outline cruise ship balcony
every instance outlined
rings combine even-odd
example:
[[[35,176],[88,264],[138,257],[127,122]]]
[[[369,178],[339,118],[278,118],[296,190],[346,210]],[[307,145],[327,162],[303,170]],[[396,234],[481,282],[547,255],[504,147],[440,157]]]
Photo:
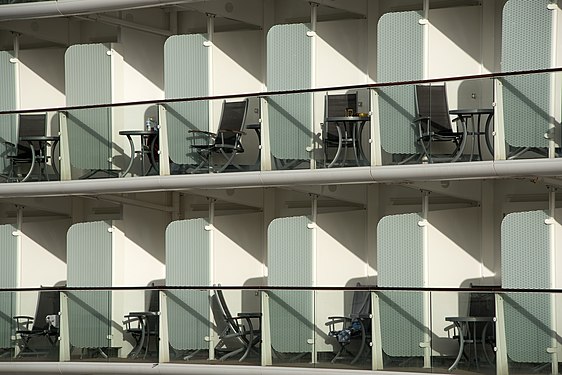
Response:
[[[562,123],[562,9],[556,0],[53,0],[37,1],[0,0],[0,364],[0,373],[61,374],[196,374],[379,373],[558,374],[561,355],[560,289],[561,246]]]

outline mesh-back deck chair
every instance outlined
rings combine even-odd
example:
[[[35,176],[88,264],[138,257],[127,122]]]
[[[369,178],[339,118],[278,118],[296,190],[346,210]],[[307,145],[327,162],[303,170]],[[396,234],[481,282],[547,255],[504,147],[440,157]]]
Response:
[[[325,96],[324,117],[324,122],[322,125],[322,135],[325,163],[328,164],[328,148],[337,148],[338,151],[328,166],[332,166],[340,157],[339,153],[343,148],[344,154],[342,161],[344,164],[347,157],[347,147],[353,147],[353,139],[351,129],[347,129],[347,126],[340,127],[339,123],[328,121],[329,118],[348,116],[355,116],[357,111],[357,92],[352,93],[328,95]]]
[[[16,334],[20,339],[18,343],[20,350],[18,357],[27,356],[44,356],[48,354],[55,348],[58,341],[59,329],[58,319],[60,308],[60,295],[58,291],[39,291],[38,300],[35,315],[34,317],[20,315],[12,317],[16,320]]]
[[[219,337],[219,341],[215,347],[215,351],[225,353],[219,359],[224,360],[239,354],[243,353],[239,361],[243,362],[252,351],[258,353],[257,346],[261,341],[261,313],[239,313],[235,318],[231,315],[221,290],[216,290],[211,297],[211,305]],[[258,326],[254,327],[254,320],[258,320]]]
[[[450,117],[445,85],[417,85],[415,93],[416,99],[416,108],[417,114],[414,122],[417,126],[418,133],[417,140],[422,149],[422,155],[428,158],[429,163],[443,161],[455,162],[462,156],[467,140],[467,129],[462,117],[458,117],[453,120],[457,123],[457,131],[453,130]],[[445,142],[452,143],[454,147],[452,152],[438,156],[434,151],[434,143],[443,143]]]
[[[368,290],[356,290],[353,295],[351,310],[349,316],[332,316],[328,317],[329,321],[324,325],[329,326],[329,336],[336,338],[339,345],[339,349],[331,362],[334,363],[339,359],[352,358],[351,364],[356,363],[367,348],[372,336],[371,327],[371,292]],[[349,351],[348,346],[354,340],[360,340],[360,347],[355,355]]]
[[[131,312],[124,317],[125,332],[131,335],[135,341],[135,346],[128,355],[128,358],[138,358],[140,353],[144,351],[143,358],[144,360],[150,352],[151,338],[155,338],[157,342],[159,335],[159,291],[155,289],[149,291],[149,301],[147,311]]]
[[[206,167],[210,171],[215,171],[212,162],[212,154],[219,154],[225,159],[224,163],[216,169],[216,172],[222,172],[232,165],[241,171],[241,167],[232,163],[235,156],[239,153],[243,153],[244,149],[241,142],[242,135],[244,135],[244,126],[248,104],[247,100],[233,102],[223,102],[222,112],[219,127],[216,133],[199,130],[190,130],[189,133],[198,133],[204,136],[206,142],[203,144],[193,144],[191,147],[195,149],[202,159],[202,161],[194,171],[195,172],[199,171]]]

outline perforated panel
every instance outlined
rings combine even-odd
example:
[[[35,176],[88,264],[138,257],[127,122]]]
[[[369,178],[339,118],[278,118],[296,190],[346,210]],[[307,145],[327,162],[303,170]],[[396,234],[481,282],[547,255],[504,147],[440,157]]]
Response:
[[[379,223],[377,230],[377,249],[378,285],[385,287],[424,287],[424,271],[425,263],[423,251],[423,229],[418,224],[422,217],[416,213],[383,217]],[[381,332],[382,345],[384,352],[391,356],[410,357],[423,355],[423,350],[419,345],[424,339],[425,329],[423,307],[423,294],[416,292],[381,292],[380,296]]]
[[[422,16],[419,11],[387,13],[380,18],[378,26],[377,53],[377,81],[382,82],[393,82],[423,79],[424,64],[423,59],[423,27],[418,23]],[[402,154],[412,154],[417,152],[416,146],[415,127],[411,124],[415,116],[414,86],[400,86],[378,89],[379,111],[381,138],[381,146],[387,153]]]
[[[85,45],[74,45],[68,48],[65,54],[65,84],[67,105],[71,106],[80,105],[105,104],[112,102],[111,48],[103,44],[87,44]],[[83,169],[111,169],[112,136],[111,110],[107,108],[69,111],[67,120],[70,154],[70,161],[73,166]]]
[[[312,240],[313,232],[307,225],[311,222],[306,216],[275,219],[268,227],[268,285],[273,286],[313,286],[313,255]],[[270,293],[270,319],[272,347],[276,350],[282,352],[311,352],[311,347],[306,341],[313,338],[313,294],[309,291],[276,291]]]
[[[13,226],[8,224],[6,225],[0,225],[0,288],[14,288],[18,287],[17,273],[18,265],[17,237],[12,234],[17,229]],[[13,333],[13,321],[14,311],[15,293],[11,292],[0,292],[0,348],[8,348],[12,346],[12,342],[11,337]]]
[[[311,30],[304,24],[292,24],[290,25],[277,25],[272,27],[267,34],[267,81],[268,91],[303,89],[311,88],[312,80],[312,40],[306,33]],[[298,159],[305,160],[310,158],[310,153],[306,150],[312,143],[312,93],[277,96],[268,98],[269,127],[271,151],[276,158],[283,159]]]
[[[0,80],[1,84],[0,97],[0,110],[13,110],[17,109],[16,88],[18,84],[16,81],[16,65],[9,60],[14,56],[10,53],[5,51],[0,51]],[[2,115],[0,118],[0,137],[5,140],[15,145],[18,139],[17,130],[17,115]],[[3,143],[0,143],[0,171],[7,172],[6,169],[10,164],[7,157],[15,153],[15,149]]]
[[[502,279],[502,286],[506,288],[537,289],[551,287],[550,278],[550,265],[549,226],[544,222],[549,216],[543,211],[509,213],[503,220],[501,229]],[[550,356],[545,349],[551,346],[550,335],[552,331],[550,309],[552,301],[552,296],[545,294],[517,294],[511,293],[504,296],[505,323],[507,350],[508,356],[513,360],[519,362],[532,362],[537,363],[550,361]]]
[[[208,222],[204,219],[192,219],[172,222],[166,230],[166,284],[172,286],[206,286],[211,284],[210,275],[210,232],[204,229]],[[208,291],[185,290],[187,291],[171,291],[167,293],[168,299],[168,314],[169,342],[175,349],[182,350],[205,349],[209,344],[203,339],[209,335],[210,324],[209,315],[209,295]]]
[[[112,240],[111,223],[104,221],[74,224],[67,232],[67,286],[72,287],[112,287]],[[109,336],[111,329],[111,291],[77,291],[68,293],[68,319],[71,345],[81,348],[98,348],[109,347]]]
[[[207,40],[205,36],[200,34],[179,35],[168,38],[164,48],[164,64],[165,94],[166,98],[185,98],[205,96],[209,96],[208,78],[209,80],[208,58],[209,48],[202,44]],[[209,130],[209,107],[207,101],[198,101],[196,102],[170,103],[166,107],[169,155],[172,161],[179,164],[196,164],[199,160],[190,146],[196,142],[198,137],[188,130]]]
[[[502,36],[502,59],[501,63],[502,71],[511,71],[541,69],[549,68],[551,64],[551,43],[552,11],[547,10],[548,0],[508,0],[503,9]],[[549,103],[550,93],[550,78],[547,74],[519,77],[507,77],[502,80],[505,135],[507,143],[516,147],[548,147],[548,140],[543,136],[547,132],[550,119]]]

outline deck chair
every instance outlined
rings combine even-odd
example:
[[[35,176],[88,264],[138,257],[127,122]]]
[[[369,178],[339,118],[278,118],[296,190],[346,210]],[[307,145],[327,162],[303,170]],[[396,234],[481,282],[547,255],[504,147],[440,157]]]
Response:
[[[44,136],[46,132],[46,114],[31,114],[23,115],[19,115],[18,142],[15,146],[16,152],[12,155],[8,156],[10,163],[7,180],[10,182],[24,182],[30,179],[33,172],[35,159],[39,157],[40,151],[37,144],[30,145],[29,143],[21,140],[22,137],[29,136]],[[49,158],[48,154],[42,157]]]
[[[151,337],[158,340],[159,334],[159,290],[154,289],[149,291],[149,299],[148,308],[146,311],[138,312],[131,312],[125,316],[124,325],[125,332],[131,335],[135,341],[135,345],[127,357],[130,358],[138,358],[141,352],[144,352],[142,359],[146,359],[150,352]]]
[[[356,290],[353,295],[351,310],[349,316],[332,316],[328,317],[329,321],[324,324],[329,327],[329,336],[336,338],[339,345],[339,349],[330,363],[334,363],[338,360],[352,357],[351,364],[355,364],[370,345],[372,334],[371,329],[371,292],[367,290]],[[360,347],[356,354],[351,353],[348,347],[354,340],[360,342]],[[357,284],[358,287],[362,285]]]
[[[345,166],[345,161],[347,157],[347,148],[353,145],[353,139],[351,135],[350,130],[341,128],[337,123],[326,121],[331,117],[340,117],[350,115],[355,115],[357,111],[357,92],[343,94],[329,95],[325,95],[324,117],[324,121],[322,125],[322,138],[324,154],[324,164],[330,167],[340,158],[340,153],[343,148],[344,154],[342,162]],[[338,151],[331,161],[328,165],[328,152],[329,148],[337,148]],[[341,147],[339,143],[341,139]]]
[[[205,167],[209,171],[222,172],[232,165],[241,171],[242,167],[232,163],[234,158],[238,153],[243,153],[244,149],[241,142],[242,135],[244,135],[244,126],[248,104],[248,99],[235,102],[223,102],[222,113],[217,133],[199,130],[190,130],[189,133],[198,133],[202,135],[206,142],[202,144],[195,144],[191,146],[201,156],[202,160],[198,166],[193,172],[203,171]],[[212,162],[212,154],[220,154],[226,161],[215,171]]]
[[[214,316],[219,337],[219,341],[215,347],[215,351],[225,353],[218,359],[222,361],[237,355],[243,353],[239,360],[242,363],[252,351],[258,354],[257,346],[261,341],[261,313],[240,313],[235,318],[231,315],[223,295],[222,290],[216,290],[211,297],[211,308]],[[252,320],[258,320],[258,326],[254,328],[254,324]]]
[[[38,300],[34,317],[20,315],[13,317],[16,322],[16,328],[15,333],[19,337],[18,344],[20,349],[18,357],[29,356],[46,356],[55,348],[58,341],[59,329],[60,295],[59,291],[39,291]]]
[[[467,128],[463,117],[457,117],[453,121],[457,122],[457,131],[453,130],[450,117],[445,85],[417,85],[415,90],[416,104],[416,117],[413,122],[418,128],[417,143],[422,147],[422,157],[427,157],[428,162],[432,163],[442,161],[457,162],[462,155],[467,141]],[[434,143],[452,143],[454,147],[453,152],[439,156],[434,152]]]

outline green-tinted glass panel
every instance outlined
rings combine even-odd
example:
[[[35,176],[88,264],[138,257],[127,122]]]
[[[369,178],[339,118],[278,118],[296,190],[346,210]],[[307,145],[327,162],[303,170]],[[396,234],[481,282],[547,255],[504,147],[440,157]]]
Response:
[[[414,11],[386,13],[381,17],[378,24],[377,53],[377,82],[396,82],[423,79],[424,64],[423,57],[423,27],[419,22],[422,17],[421,12]],[[396,154],[417,154],[415,126],[411,123],[415,116],[414,86],[395,87],[381,88],[377,90],[379,105],[379,116],[381,136],[381,146],[386,152]]]
[[[210,231],[205,229],[209,222],[204,219],[193,219],[171,222],[166,231],[166,284],[170,286],[206,286],[210,284]],[[167,292],[168,300],[168,315],[169,341],[171,346],[177,350],[194,350],[209,348],[205,338],[210,332],[209,319],[210,315],[209,296],[209,291],[189,290],[171,291]]]
[[[377,251],[378,285],[385,287],[423,287],[425,263],[423,248],[423,228],[418,224],[422,219],[421,215],[414,213],[400,215],[386,216],[379,222],[377,230]],[[418,357],[423,355],[423,350],[419,344],[425,341],[426,327],[424,321],[424,294],[419,292],[379,292],[380,304],[381,330],[382,349],[385,353],[394,357]]]
[[[84,45],[74,45],[68,48],[65,55],[65,84],[67,105],[71,106],[101,104],[112,103],[111,48],[104,44],[86,44]],[[83,169],[94,169],[106,170],[111,169],[112,139],[112,131],[111,110],[107,108],[97,108],[99,109],[76,110],[69,111],[67,121],[71,164],[75,167]]]
[[[111,224],[104,221],[74,224],[69,230],[67,236],[67,286],[72,287],[112,287],[112,243]],[[111,293],[107,291],[77,291],[68,293],[69,332],[71,345],[82,348],[103,348],[109,346],[109,338],[111,326]]]
[[[550,240],[550,229],[547,223],[548,215],[543,211],[509,213],[503,220],[501,229],[502,287],[509,288],[532,289],[547,289],[551,287]],[[504,307],[507,353],[509,358],[517,362],[527,362],[542,363],[550,361],[550,355],[546,350],[551,344],[551,336],[553,332],[550,310],[552,302],[552,296],[548,294],[519,294],[511,293],[504,296]]]
[[[304,89],[312,88],[312,39],[307,34],[310,30],[306,24],[292,24],[290,25],[277,25],[271,28],[267,35],[267,83],[268,91],[274,91]],[[310,158],[310,153],[306,150],[312,145],[312,94],[308,93],[268,97],[269,128],[271,151],[272,155],[279,159],[296,159],[305,160]]]
[[[308,226],[311,222],[306,216],[275,219],[271,223],[268,230],[268,285],[273,286],[312,286],[314,269],[312,240],[313,232]],[[311,352],[311,347],[307,340],[313,339],[313,294],[309,291],[275,291],[269,293],[270,322],[272,347],[279,352]]]
[[[178,35],[168,38],[165,44],[164,53],[165,96],[169,99],[209,96],[209,48],[203,45],[207,40],[203,34],[193,34],[191,35]],[[169,155],[172,161],[178,164],[194,164],[200,161],[191,147],[198,139],[197,135],[189,132],[189,130],[209,130],[209,103],[205,101],[170,103],[166,105],[166,115],[168,138]]]
[[[10,52],[0,51],[0,110],[13,110],[17,109],[17,103],[16,90],[18,83],[16,80],[16,65],[10,60],[14,57]],[[0,139],[7,141],[13,145],[17,144],[18,135],[17,132],[17,114],[0,115]],[[4,142],[0,142],[0,172],[6,173],[10,163],[8,156],[14,155],[15,148]]]
[[[17,229],[11,225],[7,224],[5,225],[0,225],[0,288],[16,288],[18,285],[17,275],[18,263],[17,237],[13,234]],[[15,303],[15,293],[11,292],[0,292],[0,356],[3,349],[7,349],[13,346],[11,338],[13,334],[13,318],[15,310],[14,301]]]

